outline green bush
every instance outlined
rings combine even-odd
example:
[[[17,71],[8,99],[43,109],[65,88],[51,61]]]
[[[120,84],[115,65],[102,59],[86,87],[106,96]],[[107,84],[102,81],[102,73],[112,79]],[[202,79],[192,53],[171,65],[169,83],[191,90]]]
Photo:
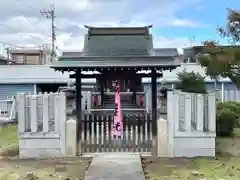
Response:
[[[224,109],[222,108],[226,109],[226,108],[234,112],[240,117],[240,103],[239,102],[235,102],[231,101],[230,102],[218,103],[218,104],[217,108],[220,109]]]
[[[206,93],[206,89],[205,85],[204,78],[201,74],[193,72],[188,72],[184,71],[182,72],[177,74],[180,82],[177,84],[176,89],[179,89],[184,92],[197,93]]]
[[[226,102],[222,103],[218,103],[217,108],[217,115],[219,112],[220,111],[224,109],[226,109],[232,112],[232,114],[233,112],[235,116],[235,120],[234,123],[235,127],[239,127],[240,126],[239,122],[240,116],[240,103],[238,102]]]
[[[236,120],[236,114],[232,111],[227,108],[222,108],[224,109],[219,109],[217,112],[217,117],[216,130],[217,136],[232,136],[234,131],[234,128]]]

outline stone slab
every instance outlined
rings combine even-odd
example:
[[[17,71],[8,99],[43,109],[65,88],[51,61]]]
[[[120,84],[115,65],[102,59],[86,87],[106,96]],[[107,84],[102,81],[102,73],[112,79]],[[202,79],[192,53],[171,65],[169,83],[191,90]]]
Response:
[[[144,174],[142,169],[140,157],[138,154],[124,153],[120,153],[118,154],[105,154],[97,155],[94,157],[92,162],[87,172],[86,171],[86,175],[85,179],[88,180],[124,180],[128,179],[135,180],[145,180]]]

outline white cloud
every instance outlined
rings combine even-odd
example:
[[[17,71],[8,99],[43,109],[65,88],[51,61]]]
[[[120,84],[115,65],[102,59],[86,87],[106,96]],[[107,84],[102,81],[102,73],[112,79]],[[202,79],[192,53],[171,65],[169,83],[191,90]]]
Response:
[[[200,45],[201,43],[202,42],[195,41],[185,37],[171,38],[162,37],[158,37],[154,39],[154,46],[157,47],[162,48],[167,47],[182,48],[196,45]]]
[[[198,6],[201,0],[116,0],[67,0],[69,1],[49,0],[34,1],[30,0],[11,0],[9,1],[0,1],[1,20],[0,27],[0,41],[20,46],[27,45],[41,45],[46,42],[50,42],[49,37],[51,33],[51,21],[40,14],[40,9],[47,8],[53,3],[55,4],[57,18],[56,19],[57,44],[59,49],[78,49],[83,47],[83,35],[87,31],[83,28],[85,24],[96,26],[143,26],[153,24],[153,27],[189,27],[189,28],[202,26],[201,23],[189,18],[179,18],[177,15],[178,11],[189,8],[194,8]],[[184,37],[180,38],[170,39],[163,37],[159,37],[153,34],[154,35],[155,45],[158,47],[179,47],[186,46],[190,44],[188,39]]]
[[[200,27],[203,25],[201,23],[188,19],[176,19],[172,21],[173,25],[181,27]]]

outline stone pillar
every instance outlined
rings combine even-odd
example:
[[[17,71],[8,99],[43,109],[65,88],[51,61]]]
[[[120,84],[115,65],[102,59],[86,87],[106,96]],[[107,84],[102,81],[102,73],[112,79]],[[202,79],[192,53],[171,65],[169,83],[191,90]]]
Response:
[[[160,118],[162,119],[158,119],[157,124],[157,143],[158,147],[157,150],[158,148],[157,155],[159,157],[168,157],[168,128],[167,121],[168,120]]]
[[[76,120],[71,119],[66,122],[66,156],[69,157],[75,157],[77,154],[77,146],[76,129]]]

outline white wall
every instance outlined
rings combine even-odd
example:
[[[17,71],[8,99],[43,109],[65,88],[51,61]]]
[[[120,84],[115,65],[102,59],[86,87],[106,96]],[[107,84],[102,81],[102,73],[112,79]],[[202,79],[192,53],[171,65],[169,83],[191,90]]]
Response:
[[[35,158],[54,157],[58,157],[65,156],[65,138],[66,108],[66,98],[64,93],[46,94],[37,94],[31,95],[22,93],[18,95],[18,121],[19,143],[19,154],[20,158]]]
[[[167,120],[158,120],[160,125],[167,126],[167,134],[164,130],[158,132],[158,136],[161,136],[166,137],[166,133],[168,138],[162,138],[158,137],[160,145],[158,145],[159,151],[159,156],[174,157],[186,157],[207,156],[211,157],[215,156],[215,148],[216,126],[216,113],[215,94],[211,93],[204,95],[189,93],[185,93],[177,91],[168,91],[167,112]],[[167,145],[167,153],[161,148],[165,148]],[[162,127],[158,127],[158,129],[162,129]],[[163,146],[165,143],[165,147]]]

